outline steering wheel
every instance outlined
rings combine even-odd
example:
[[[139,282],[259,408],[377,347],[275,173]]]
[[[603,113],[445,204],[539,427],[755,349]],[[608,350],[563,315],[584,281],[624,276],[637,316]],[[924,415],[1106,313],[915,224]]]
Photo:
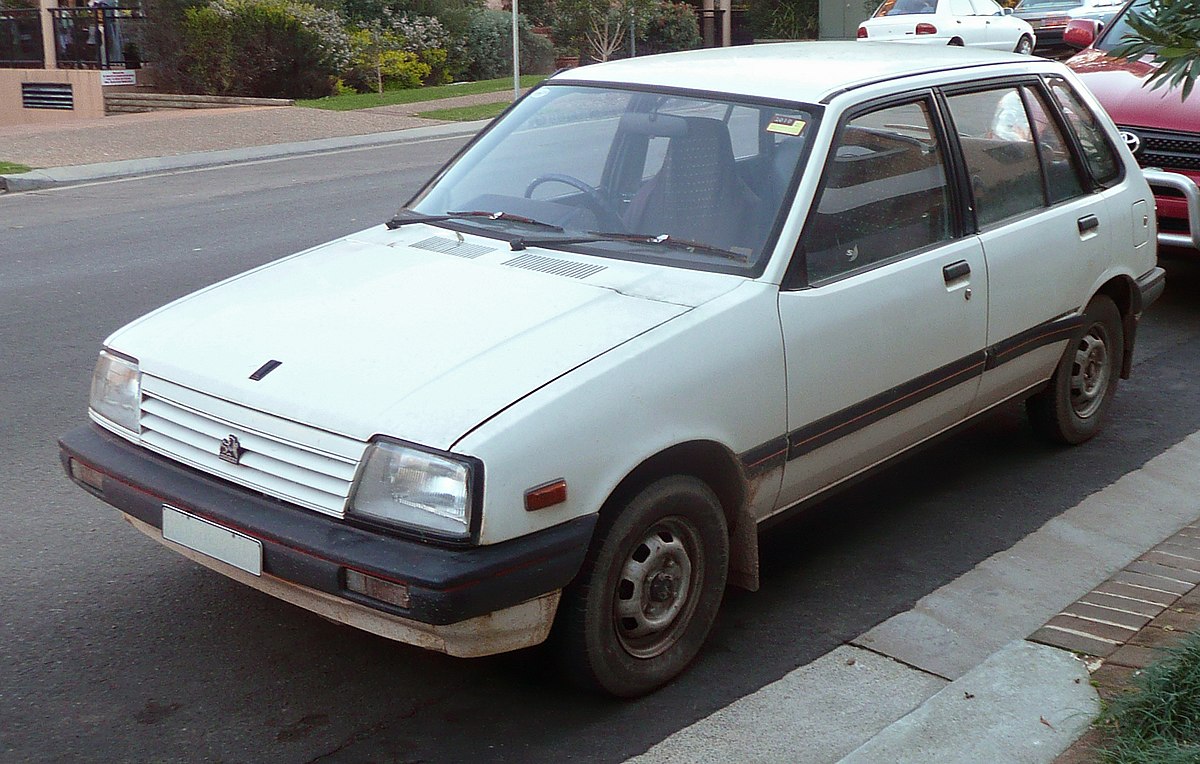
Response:
[[[524,198],[531,198],[536,188],[545,183],[556,182],[568,185],[584,193],[588,208],[596,214],[598,224],[604,229],[621,232],[626,232],[627,228],[618,211],[601,193],[598,189],[573,176],[559,173],[547,173],[536,177],[529,183],[524,193]]]

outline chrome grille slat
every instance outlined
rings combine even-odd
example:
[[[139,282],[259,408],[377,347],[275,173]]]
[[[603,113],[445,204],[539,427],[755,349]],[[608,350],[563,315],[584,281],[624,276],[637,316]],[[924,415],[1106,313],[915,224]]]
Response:
[[[247,450],[238,465],[268,475],[273,475],[297,484],[311,487],[331,495],[345,497],[345,488],[353,477],[353,470],[348,478],[340,479],[256,451],[250,443],[263,442],[263,439],[242,439],[239,435],[239,439]],[[164,438],[184,444],[199,452],[218,455],[221,439],[230,434],[227,430],[221,437],[212,437],[153,415],[148,416],[144,413],[141,421],[144,437],[147,430],[154,432]]]
[[[327,514],[341,516],[346,497],[327,494],[315,489],[272,475],[267,475],[248,469],[239,475],[229,475],[222,465],[231,466],[208,454],[185,444],[162,437],[160,433],[150,433],[149,437],[143,436],[143,445],[176,460],[272,496]]]
[[[142,443],[150,449],[214,475],[267,494],[333,516],[342,517],[359,461],[367,444],[346,437],[313,428],[191,390],[148,375],[143,375]],[[221,441],[235,435],[243,451],[237,464],[220,459]]]
[[[159,420],[170,422],[173,426],[187,429],[212,440],[211,448],[216,453],[219,442],[231,433],[231,427],[238,427],[241,444],[250,451],[281,461],[291,463],[316,473],[343,480],[353,479],[357,466],[354,462],[337,457],[331,458],[313,454],[289,444],[283,444],[245,428],[198,414],[158,399],[148,398],[143,403],[143,427],[154,427],[147,422],[147,413]]]

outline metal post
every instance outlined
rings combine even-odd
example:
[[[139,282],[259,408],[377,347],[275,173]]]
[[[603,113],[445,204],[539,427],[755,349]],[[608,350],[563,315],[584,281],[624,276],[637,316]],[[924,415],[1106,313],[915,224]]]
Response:
[[[512,0],[512,6],[511,10],[512,20],[513,82],[513,101],[518,100],[520,93],[519,39],[518,28],[518,0]]]
[[[630,9],[630,25],[629,29],[630,51],[630,58],[636,57],[637,53],[636,52],[636,12],[635,8],[631,6]]]

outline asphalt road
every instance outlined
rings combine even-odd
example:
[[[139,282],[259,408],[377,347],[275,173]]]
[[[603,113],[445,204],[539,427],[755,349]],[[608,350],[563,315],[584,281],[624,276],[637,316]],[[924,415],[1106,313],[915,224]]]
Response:
[[[1107,432],[1083,448],[1055,449],[1035,440],[1016,406],[827,502],[817,512],[776,529],[764,543],[762,592],[731,591],[707,649],[687,676],[649,698],[623,703],[577,693],[560,682],[540,650],[471,661],[438,656],[338,626],[229,581],[159,547],[118,520],[116,512],[72,486],[60,473],[55,438],[85,420],[87,386],[97,349],[108,332],[154,307],[225,276],[385,219],[460,142],[444,140],[27,194],[0,196],[0,515],[0,761],[219,761],[224,762],[619,761],[869,629],[1200,428],[1200,301],[1200,267],[1171,262],[1168,292],[1143,323],[1134,378],[1123,385]]]

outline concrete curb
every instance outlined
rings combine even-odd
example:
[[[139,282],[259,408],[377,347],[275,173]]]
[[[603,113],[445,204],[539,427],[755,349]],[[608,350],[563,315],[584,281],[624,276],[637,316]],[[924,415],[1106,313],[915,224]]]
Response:
[[[64,187],[86,183],[229,165],[269,159],[415,141],[458,137],[472,135],[487,125],[490,119],[472,122],[454,123],[386,132],[328,138],[299,142],[247,147],[170,156],[41,169],[19,174],[0,175],[0,188],[11,193]]]
[[[894,616],[807,665],[672,734],[631,761],[637,764],[810,761],[814,764],[951,764],[998,761],[1025,764],[1049,764],[1087,731],[1100,707],[1085,664],[1068,651],[1028,641],[1050,618],[1186,527],[1200,529],[1200,474],[1193,468],[1200,450],[1198,431],[1054,518],[1007,549],[998,552]]]
[[[1083,662],[1067,652],[1017,639],[935,694],[914,711],[892,723],[846,757],[838,764],[874,764],[885,760],[894,764],[925,764],[931,762],[1005,762],[1035,764],[1052,761],[1086,731],[1100,710],[1099,696],[1089,682],[1089,674]]]

